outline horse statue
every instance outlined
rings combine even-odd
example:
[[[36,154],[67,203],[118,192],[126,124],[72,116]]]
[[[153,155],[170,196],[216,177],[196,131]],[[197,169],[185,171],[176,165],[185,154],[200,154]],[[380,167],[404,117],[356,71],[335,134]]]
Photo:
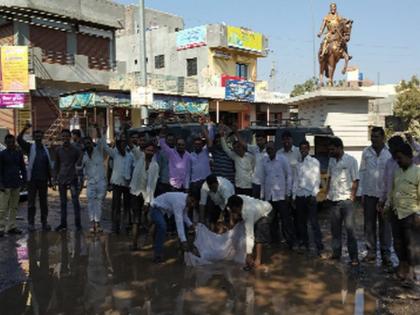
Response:
[[[332,3],[330,7],[331,10],[330,14],[325,17],[319,34],[317,35],[320,37],[326,28],[328,31],[321,44],[318,56],[320,67],[320,75],[319,79],[322,87],[325,75],[328,79],[328,86],[332,86],[334,81],[334,75],[336,67],[340,59],[345,59],[345,64],[341,72],[344,74],[346,73],[349,61],[352,57],[347,53],[347,43],[350,41],[353,21],[339,16],[336,12],[336,5]]]

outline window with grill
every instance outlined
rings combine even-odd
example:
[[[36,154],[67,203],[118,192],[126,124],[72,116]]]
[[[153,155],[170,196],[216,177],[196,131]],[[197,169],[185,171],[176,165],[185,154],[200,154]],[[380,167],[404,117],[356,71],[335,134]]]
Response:
[[[248,78],[248,66],[247,64],[237,63],[236,66],[236,76],[243,78],[245,80],[249,79]]]
[[[192,59],[187,59],[187,76],[193,76],[197,75],[197,58],[190,58]]]
[[[161,69],[165,67],[165,60],[164,55],[157,55],[159,56],[155,56],[155,69]]]

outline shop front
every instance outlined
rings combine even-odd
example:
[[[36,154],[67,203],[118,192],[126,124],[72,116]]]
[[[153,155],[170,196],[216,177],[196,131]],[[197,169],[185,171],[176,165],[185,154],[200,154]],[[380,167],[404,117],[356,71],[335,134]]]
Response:
[[[149,113],[149,124],[158,124],[170,122],[179,122],[181,123],[198,122],[199,118],[204,115],[208,115],[209,111],[209,100],[205,98],[189,97],[169,95],[155,94],[153,97],[153,103],[148,107]]]
[[[31,96],[27,93],[0,93],[0,120],[1,124],[0,128],[7,129],[9,133],[13,134],[17,134],[23,127],[27,121],[31,121]]]
[[[129,92],[113,91],[85,91],[62,95],[60,98],[60,108],[69,122],[70,129],[80,129],[86,135],[91,135],[95,123],[101,126],[108,126],[107,138],[111,139],[122,130],[123,126],[131,122],[131,101]]]

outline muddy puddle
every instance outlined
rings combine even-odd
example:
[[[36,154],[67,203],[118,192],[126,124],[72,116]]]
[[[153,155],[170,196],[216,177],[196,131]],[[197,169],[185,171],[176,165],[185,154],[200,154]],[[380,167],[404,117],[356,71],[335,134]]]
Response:
[[[248,315],[277,314],[329,314],[333,315],[348,314],[376,314],[377,302],[358,281],[358,275],[346,266],[334,264],[312,257],[308,257],[283,250],[269,250],[266,256],[267,268],[250,273],[243,271],[239,265],[225,264],[194,268],[184,266],[174,240],[167,243],[167,261],[159,266],[151,263],[152,253],[150,246],[135,254],[128,251],[128,239],[123,236],[104,235],[98,238],[83,234],[70,232],[60,234],[54,233],[35,233],[16,242],[14,257],[19,268],[18,272],[23,281],[0,292],[1,315],[12,314],[156,314],[202,314],[244,314]]]

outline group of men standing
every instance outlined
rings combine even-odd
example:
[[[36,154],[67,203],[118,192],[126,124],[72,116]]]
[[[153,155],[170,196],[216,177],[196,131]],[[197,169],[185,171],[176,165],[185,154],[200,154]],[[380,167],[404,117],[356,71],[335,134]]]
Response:
[[[109,182],[112,188],[112,232],[119,234],[122,229],[132,233],[133,249],[138,249],[137,241],[142,221],[146,212],[155,226],[155,261],[163,260],[163,244],[168,227],[175,225],[183,250],[194,250],[188,243],[185,226],[193,228],[196,222],[204,223],[212,230],[220,233],[240,221],[244,221],[246,234],[247,266],[251,268],[261,264],[262,245],[284,239],[290,249],[309,250],[308,222],[311,228],[317,255],[321,256],[324,250],[323,239],[317,216],[317,197],[321,182],[320,162],[310,155],[310,143],[304,140],[295,148],[291,133],[286,131],[281,135],[282,149],[276,150],[275,143],[262,134],[256,134],[256,145],[245,144],[235,127],[230,133],[234,135],[232,149],[227,143],[225,126],[220,126],[216,136],[203,122],[202,135],[194,138],[192,152],[187,152],[185,139],[163,131],[157,138],[136,132],[120,134],[113,147],[108,146],[100,129],[96,127],[97,143],[89,137],[82,138],[79,131],[61,130],[62,145],[55,149],[53,160],[49,151],[42,143],[43,131],[33,131],[33,144],[24,141],[23,136],[30,126],[26,126],[18,136],[19,151],[11,134],[5,138],[6,149],[0,153],[0,237],[6,233],[20,233],[15,224],[15,219],[20,187],[27,182],[28,192],[28,230],[35,231],[35,199],[39,197],[42,229],[49,232],[47,195],[49,186],[57,185],[60,196],[61,222],[56,231],[67,229],[67,193],[70,189],[77,231],[82,229],[79,197],[85,177],[87,185],[88,210],[92,233],[102,232],[101,223],[103,203]],[[383,263],[389,266],[392,240],[400,261],[399,275],[404,279],[412,279],[413,269],[419,251],[420,173],[410,145],[415,146],[415,142],[408,136],[409,144],[400,137],[392,137],[386,147],[384,129],[375,126],[371,133],[372,145],[363,151],[360,169],[355,158],[345,153],[342,140],[333,136],[329,143],[329,155],[327,197],[331,204],[332,259],[340,259],[342,252],[342,228],[346,229],[348,250],[352,265],[359,265],[358,248],[355,232],[354,203],[360,190],[364,212],[366,242],[368,253],[364,260],[368,262],[376,261],[377,237]],[[109,156],[112,172],[107,176],[106,156]],[[23,154],[28,156],[27,169],[24,162]]]

